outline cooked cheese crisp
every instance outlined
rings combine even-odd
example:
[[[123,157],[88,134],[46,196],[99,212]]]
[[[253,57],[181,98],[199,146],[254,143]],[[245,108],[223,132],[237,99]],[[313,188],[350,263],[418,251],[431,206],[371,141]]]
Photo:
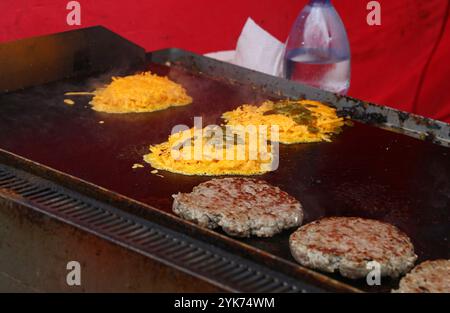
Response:
[[[91,102],[93,110],[110,113],[152,112],[165,109],[169,107],[187,105],[192,103],[192,99],[183,87],[167,78],[148,72],[138,74],[122,77],[113,77],[111,83],[103,88],[97,89],[94,93],[94,97]]]
[[[228,125],[264,125],[268,126],[277,125],[279,128],[279,142],[286,144],[302,143],[326,141],[331,141],[331,135],[334,133],[339,133],[344,123],[344,119],[337,116],[335,109],[316,101],[306,100],[300,100],[296,101],[290,100],[283,100],[278,102],[266,101],[260,106],[251,105],[245,104],[234,110],[227,112],[222,115]]]
[[[202,129],[193,128],[173,134],[168,139],[168,141],[150,147],[150,153],[144,156],[144,160],[154,168],[187,175],[203,175],[207,176],[228,175],[253,175],[262,174],[274,170],[277,165],[272,150],[272,146],[265,141],[260,144],[251,144],[249,138],[242,138],[235,134],[230,136],[222,127],[217,126],[216,128],[206,127]]]

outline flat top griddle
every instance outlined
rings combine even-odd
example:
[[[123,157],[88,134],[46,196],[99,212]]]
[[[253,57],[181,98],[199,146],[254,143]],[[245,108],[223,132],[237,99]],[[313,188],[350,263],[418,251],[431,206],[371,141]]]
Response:
[[[238,83],[225,77],[213,77],[176,64],[170,66],[147,61],[143,67],[122,71],[129,73],[146,70],[167,76],[185,87],[194,100],[192,105],[150,113],[114,115],[96,112],[90,109],[88,97],[78,96],[68,97],[63,94],[69,91],[90,91],[96,84],[109,82],[112,72],[63,80],[0,95],[0,148],[77,177],[117,193],[150,205],[171,214],[172,193],[191,191],[194,186],[212,177],[187,176],[160,171],[161,177],[151,174],[151,167],[143,162],[142,158],[149,146],[166,140],[174,125],[181,124],[193,126],[193,116],[202,116],[204,125],[221,123],[220,114],[244,103],[259,103],[265,99],[276,99],[284,96],[251,85]],[[428,259],[449,258],[450,150],[446,147],[355,121],[354,126],[348,127],[330,143],[280,145],[280,164],[277,171],[258,176],[286,191],[301,201],[305,212],[305,223],[327,216],[357,216],[378,219],[396,225],[411,237],[420,262]],[[287,243],[291,230],[269,239],[235,239],[293,263]],[[382,287],[368,287],[363,280],[351,281],[333,273],[330,277],[367,291],[387,291],[399,282],[384,278]],[[62,102],[66,98],[73,98],[77,104],[69,106]],[[131,169],[134,163],[145,164],[145,168]]]

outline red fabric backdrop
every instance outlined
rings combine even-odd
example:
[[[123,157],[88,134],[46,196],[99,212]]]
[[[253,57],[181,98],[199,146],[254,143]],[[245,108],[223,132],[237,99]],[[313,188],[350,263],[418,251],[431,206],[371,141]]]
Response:
[[[446,76],[450,73],[450,25],[448,17],[449,0],[380,0],[382,12],[381,26],[369,26],[366,22],[368,0],[333,0],[335,5],[346,26],[352,51],[352,79],[349,95],[369,101],[421,114],[450,122],[450,85]],[[244,22],[250,16],[258,23],[284,42],[292,23],[307,0],[132,0],[124,1],[102,0],[79,0],[82,9],[81,26],[103,25],[149,50],[171,47],[178,47],[200,53],[233,49]],[[66,0],[0,0],[0,42],[77,28],[66,24]]]

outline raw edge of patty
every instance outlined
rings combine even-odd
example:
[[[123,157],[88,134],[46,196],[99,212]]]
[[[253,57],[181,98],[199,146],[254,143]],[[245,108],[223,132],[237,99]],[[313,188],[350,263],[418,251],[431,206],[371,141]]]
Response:
[[[292,234],[289,241],[291,253],[296,261],[307,267],[332,273],[337,271],[343,276],[353,279],[363,278],[371,271],[372,267],[367,268],[369,262],[376,261],[380,264],[381,275],[395,278],[407,272],[412,268],[417,257],[414,252],[414,248],[408,236],[393,225],[374,220],[352,217],[329,217],[304,225]],[[357,231],[369,231],[361,234]]]
[[[438,259],[439,260],[425,261],[415,267],[412,271],[402,278],[399,284],[399,288],[391,291],[395,293],[450,293],[450,260]]]
[[[223,178],[210,180],[195,187],[191,193],[180,193],[173,195],[174,200],[172,208],[174,213],[187,220],[194,222],[200,226],[212,229],[220,227],[229,235],[239,237],[247,237],[254,235],[261,237],[270,237],[286,229],[301,225],[303,218],[303,212],[300,202],[277,187],[270,185],[265,181],[248,178]]]

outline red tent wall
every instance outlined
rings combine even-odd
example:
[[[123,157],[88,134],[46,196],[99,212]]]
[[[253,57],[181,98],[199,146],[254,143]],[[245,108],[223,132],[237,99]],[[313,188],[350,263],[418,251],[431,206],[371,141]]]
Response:
[[[421,114],[450,122],[450,86],[446,77],[450,72],[450,63],[446,58],[450,53],[450,32],[448,18],[449,0],[381,0],[381,26],[369,26],[366,21],[368,0],[333,0],[335,5],[346,26],[352,50],[352,79],[349,95],[365,100]],[[101,24],[150,50],[171,47],[178,47],[200,53],[233,49],[246,18],[250,16],[258,23],[281,40],[285,40],[296,16],[307,0],[130,0],[124,1],[102,0],[79,0],[82,10],[82,27]],[[76,28],[66,24],[66,0],[0,0],[0,42],[67,30]]]

